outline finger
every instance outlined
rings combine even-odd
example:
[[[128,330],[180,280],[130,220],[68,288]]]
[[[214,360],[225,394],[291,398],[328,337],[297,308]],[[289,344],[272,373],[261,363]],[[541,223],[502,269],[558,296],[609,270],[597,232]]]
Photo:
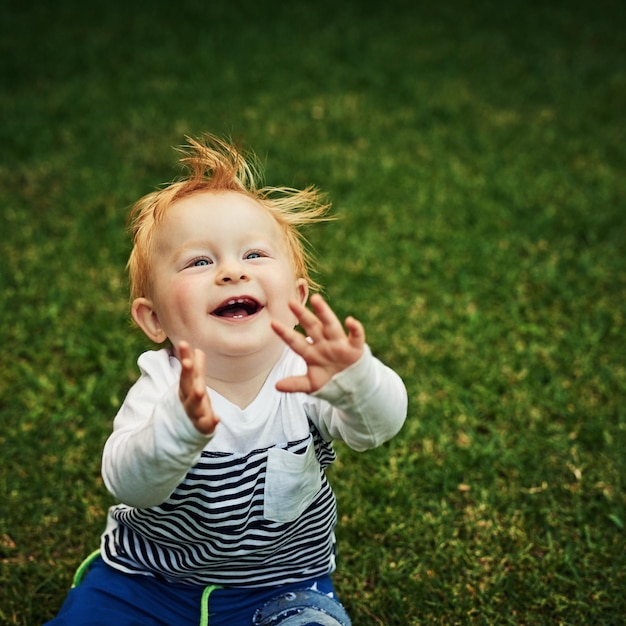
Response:
[[[324,336],[328,338],[337,338],[345,335],[344,328],[333,310],[320,294],[315,294],[310,299],[311,305],[317,318],[322,324]]]
[[[199,418],[195,424],[196,428],[202,433],[206,435],[212,435],[220,421],[218,417],[212,414]]]
[[[328,338],[333,338],[332,332],[327,333],[325,329],[324,324],[319,318],[317,314],[296,301],[291,301],[289,305],[292,311],[296,316],[300,325],[304,330],[307,336],[311,338],[314,343],[319,343]],[[308,345],[302,343],[301,338],[298,343],[304,351]],[[299,337],[303,337],[301,333],[298,333]]]
[[[193,359],[189,356],[181,358],[181,369],[179,385],[181,399],[189,397],[192,393],[194,386],[194,382]]]
[[[214,414],[208,397],[204,397],[199,400],[195,398],[185,404],[185,411],[196,427],[199,430],[205,434],[209,434],[213,431],[220,419]]]
[[[278,391],[289,393],[293,393],[302,392],[307,394],[312,392],[312,387],[309,379],[305,376],[296,376],[283,379],[277,382],[275,386]]]
[[[184,341],[181,341],[178,347],[178,356],[181,363],[190,359],[192,355],[191,348],[188,342]],[[186,363],[187,367],[189,367],[189,363]]]
[[[351,345],[357,348],[362,348],[365,343],[365,331],[363,325],[358,320],[351,316],[350,316],[345,320],[345,325],[348,331],[348,338]]]
[[[310,348],[311,345],[305,336],[299,332],[277,321],[272,321],[271,324],[273,330],[292,350],[301,355]]]
[[[194,403],[205,394],[205,390],[204,374],[205,370],[206,358],[204,352],[198,349],[192,350],[190,346],[187,342],[181,342],[179,346],[179,357],[181,364],[180,387],[181,393],[186,398],[194,397]]]
[[[206,383],[205,379],[206,363],[206,355],[201,349],[195,349],[193,353],[193,363],[194,387],[196,394],[203,397],[206,393]]]
[[[316,314],[297,301],[290,301],[289,304],[291,310],[297,318],[298,322],[310,337],[320,340],[323,336],[323,324]]]

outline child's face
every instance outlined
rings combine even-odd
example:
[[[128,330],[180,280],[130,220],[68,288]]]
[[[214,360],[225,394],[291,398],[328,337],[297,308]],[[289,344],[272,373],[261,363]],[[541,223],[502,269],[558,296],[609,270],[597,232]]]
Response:
[[[167,336],[176,348],[181,340],[187,341],[192,347],[204,350],[208,362],[223,357],[261,356],[270,360],[276,360],[285,346],[271,329],[270,320],[278,320],[290,326],[297,324],[295,317],[288,307],[288,300],[306,301],[308,293],[306,281],[296,277],[279,225],[262,205],[245,195],[237,192],[201,192],[177,202],[170,207],[156,233],[150,299],[140,298],[133,305],[133,317],[151,339],[161,343]]]

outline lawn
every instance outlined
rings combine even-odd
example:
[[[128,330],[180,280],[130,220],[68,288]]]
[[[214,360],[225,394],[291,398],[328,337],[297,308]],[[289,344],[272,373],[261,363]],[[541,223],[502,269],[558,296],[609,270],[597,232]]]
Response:
[[[428,3],[394,0],[372,6],[355,0],[282,3],[116,0],[89,8],[75,0],[36,4],[6,0],[0,9],[0,339],[6,352],[0,371],[0,624],[34,626],[52,617],[61,605],[76,566],[97,545],[111,499],[100,478],[100,454],[117,408],[137,374],[136,357],[151,345],[129,323],[125,262],[130,248],[125,226],[129,206],[142,195],[178,175],[175,147],[205,131],[232,137],[261,156],[269,185],[320,186],[332,200],[337,220],[308,230],[326,296],[341,315],[353,314],[364,322],[372,350],[402,375],[409,392],[409,416],[395,440],[372,452],[356,453],[338,444],[339,459],[330,473],[339,501],[337,589],[356,626],[443,624],[621,624],[626,614],[626,73],[625,5],[616,1]]]

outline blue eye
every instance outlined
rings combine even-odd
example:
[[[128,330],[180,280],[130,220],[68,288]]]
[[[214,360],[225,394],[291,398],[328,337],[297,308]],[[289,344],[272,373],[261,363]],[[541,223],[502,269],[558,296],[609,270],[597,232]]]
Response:
[[[260,252],[257,251],[253,251],[246,254],[245,259],[249,260],[251,259],[255,259],[262,258],[264,255]]]
[[[192,261],[190,264],[191,267],[200,267],[207,266],[211,263],[208,259],[204,258],[200,258]]]

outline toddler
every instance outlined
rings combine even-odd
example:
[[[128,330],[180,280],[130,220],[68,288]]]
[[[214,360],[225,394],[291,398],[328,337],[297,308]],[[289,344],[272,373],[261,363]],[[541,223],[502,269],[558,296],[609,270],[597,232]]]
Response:
[[[407,394],[401,379],[370,353],[361,323],[349,316],[343,325],[319,293],[311,296],[310,264],[299,227],[323,219],[327,209],[316,189],[260,188],[254,166],[236,147],[211,135],[199,140],[190,140],[183,160],[187,176],[140,199],[131,213],[133,247],[129,261],[132,319],[151,341],[166,347],[142,354],[137,361],[141,373],[119,410],[103,452],[102,473],[106,486],[121,504],[111,507],[99,551],[87,564],[52,625],[256,626],[297,625],[345,626],[351,623],[334,591],[330,576],[335,568],[336,502],[324,471],[335,459],[332,440],[340,440],[359,452],[380,445],[398,433],[406,416]],[[306,335],[294,330],[299,323]]]

